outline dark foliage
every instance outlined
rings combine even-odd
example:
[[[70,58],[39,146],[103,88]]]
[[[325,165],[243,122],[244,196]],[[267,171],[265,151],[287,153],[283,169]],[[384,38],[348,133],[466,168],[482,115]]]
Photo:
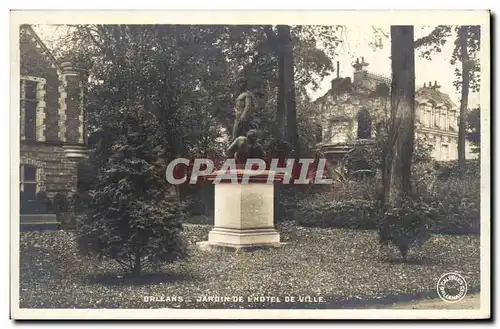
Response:
[[[301,202],[303,208],[299,209],[296,218],[297,223],[302,226],[321,227],[323,228],[332,227],[355,229],[373,229],[377,227],[377,205],[376,201],[358,200],[353,199],[344,201],[329,201],[322,200],[321,202],[311,203]]]
[[[69,204],[68,199],[65,194],[60,193],[56,193],[53,198],[52,203],[54,212],[57,214],[68,212],[69,208]]]
[[[61,223],[61,227],[64,229],[73,229],[75,225],[74,217],[70,216],[70,212],[71,206],[70,202],[71,198],[69,198],[64,194],[60,193],[56,193],[52,200],[52,211],[56,214],[58,222]]]
[[[41,191],[36,194],[34,207],[35,213],[43,214],[46,213],[51,212],[51,208],[52,204],[51,200],[48,197],[46,192],[45,191]]]
[[[459,178],[459,167],[457,161],[448,161],[446,162],[436,162],[434,165],[434,169],[435,169],[440,180],[445,181],[451,178]],[[476,178],[479,183],[480,172],[481,170],[480,165],[480,161],[477,159],[470,159],[466,161],[466,173],[468,177],[472,178]]]
[[[384,214],[383,219],[378,229],[381,246],[391,243],[395,245],[399,250],[404,261],[407,261],[407,253],[414,244],[422,245],[428,238],[432,218],[436,218],[436,210],[425,203],[411,200],[405,198],[398,207],[393,207],[387,210]]]
[[[467,127],[466,139],[473,145],[472,152],[480,154],[481,126],[480,111],[481,113],[480,106],[471,110],[467,114]]]
[[[134,108],[130,110],[122,110],[119,121],[110,122],[116,133],[113,140],[109,141],[110,149],[104,150],[97,148],[92,156],[102,159],[102,154],[111,155],[102,164],[97,181],[88,195],[87,199],[80,197],[80,209],[87,209],[79,218],[77,228],[78,244],[81,249],[99,256],[112,258],[134,275],[138,275],[146,268],[158,268],[162,263],[174,261],[185,256],[185,246],[180,234],[182,229],[181,222],[181,214],[176,203],[166,201],[165,190],[166,183],[154,168],[155,160],[163,154],[161,127],[152,114],[146,111]],[[81,201],[87,201],[86,207],[81,206]]]

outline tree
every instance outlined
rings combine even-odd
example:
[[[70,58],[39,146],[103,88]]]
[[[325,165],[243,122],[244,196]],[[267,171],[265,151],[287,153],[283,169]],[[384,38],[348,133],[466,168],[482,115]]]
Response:
[[[283,138],[285,134],[286,103],[285,92],[285,85],[286,69],[285,64],[286,60],[285,51],[286,44],[290,42],[290,40],[286,40],[287,37],[286,32],[286,27],[283,25],[279,25],[277,28],[277,41],[278,45],[276,53],[278,57],[278,86],[277,105],[276,112],[277,138]]]
[[[158,269],[163,263],[177,260],[186,256],[186,247],[181,235],[180,215],[175,203],[167,201],[165,193],[166,182],[155,169],[155,161],[166,153],[163,144],[163,128],[154,115],[144,109],[136,108],[121,108],[119,117],[106,123],[115,133],[110,142],[111,150],[97,148],[93,150],[91,158],[97,158],[102,165],[99,169],[97,180],[90,191],[86,206],[77,223],[77,241],[80,249],[100,257],[108,257],[116,261],[135,276],[139,276],[143,270],[149,268]],[[102,161],[102,150],[110,157],[106,161]]]
[[[279,70],[278,59],[280,51],[277,29],[269,25],[221,26],[135,25],[70,25],[70,33],[59,42],[60,49],[66,49],[59,57],[70,57],[74,62],[86,64],[94,81],[101,81],[101,86],[109,85],[113,79],[118,80],[107,90],[106,101],[114,93],[142,99],[157,110],[158,117],[173,133],[170,137],[181,150],[184,144],[177,115],[179,108],[189,107],[192,101],[202,95],[204,99],[202,104],[223,127],[230,129],[234,120],[233,102],[236,97],[235,81],[242,76],[248,77],[264,96],[262,106],[264,110],[272,109],[273,117],[268,119],[269,123],[276,123],[274,119],[278,102],[275,96],[278,92]],[[317,86],[319,81],[332,70],[331,57],[340,40],[337,36],[337,27],[292,26],[289,30],[294,58],[294,80],[297,97],[304,98],[306,85]],[[101,100],[94,98],[95,109],[99,108]],[[322,50],[316,45],[321,41],[324,45]],[[99,86],[92,85],[90,94]],[[270,128],[263,126],[263,130]]]
[[[413,39],[413,26],[391,26],[391,60],[392,66],[391,107],[389,130],[386,150],[383,176],[384,192],[384,204],[389,203],[394,204],[403,198],[409,196],[411,189],[411,165],[414,146],[415,112],[415,69]]]
[[[450,64],[454,65],[459,61],[461,64],[461,69],[456,68],[455,71],[456,80],[454,84],[457,89],[461,91],[461,95],[458,138],[458,161],[460,177],[462,178],[465,174],[465,148],[467,111],[469,94],[470,90],[474,92],[479,91],[480,79],[480,69],[479,62],[477,57],[480,49],[480,26],[457,26],[453,29],[456,35],[455,42],[455,46]],[[429,35],[415,41],[415,48],[422,48],[421,53],[422,57],[429,59],[434,52],[441,52],[441,48],[452,34],[452,26],[436,26]]]
[[[267,61],[271,65],[267,69],[275,73],[267,76],[277,83],[268,90],[269,97],[265,107],[273,110],[265,113],[268,117],[266,124],[272,127],[273,134],[266,136],[266,140],[270,140],[270,152],[277,146],[287,144],[293,145],[298,155],[299,151],[308,153],[312,150],[308,143],[302,144],[304,138],[309,139],[314,136],[309,133],[314,130],[304,124],[304,119],[310,116],[308,104],[310,100],[307,94],[307,88],[317,89],[322,78],[333,71],[332,59],[335,55],[335,49],[341,42],[338,33],[344,28],[340,26],[290,26],[278,25],[277,27],[263,25],[262,29],[265,33],[266,39],[262,40],[268,45],[260,48],[267,50],[269,56],[274,57],[273,61]],[[291,90],[286,98],[285,96],[286,90]],[[310,119],[306,121],[316,125]],[[301,115],[301,120],[296,119]],[[285,136],[288,142],[284,141]]]
[[[385,210],[383,222],[379,229],[380,244],[384,245],[390,241],[399,248],[404,261],[406,261],[409,248],[415,239],[421,235],[421,223],[413,223],[411,218],[405,217],[401,221],[393,218],[400,219],[400,215],[394,216],[395,211],[389,210],[393,208],[406,210],[411,191],[411,170],[414,145],[415,111],[415,73],[414,50],[414,35],[413,26],[391,26],[391,58],[392,74],[390,118],[387,142],[384,152],[384,158],[382,178],[383,189],[382,194],[383,209]]]
[[[290,26],[282,26],[279,30],[280,39],[281,41],[283,61],[283,67],[284,73],[282,77],[284,79],[280,83],[280,85],[283,90],[283,95],[284,107],[286,115],[286,134],[288,139],[295,151],[295,156],[298,157],[300,150],[299,140],[297,128],[297,123],[296,102],[295,97],[294,66],[293,45],[291,39]]]
[[[470,67],[467,46],[468,31],[466,26],[461,26],[459,32],[459,42],[461,54],[462,70],[461,98],[460,107],[458,141],[458,159],[460,178],[463,179],[465,174],[465,140],[466,118],[466,113],[468,105],[469,89],[469,75]]]
[[[60,41],[60,51],[55,51],[59,58],[64,58],[87,67],[91,77],[89,85],[86,110],[88,125],[90,147],[102,149],[102,158],[95,161],[105,161],[111,154],[111,142],[116,131],[104,124],[110,120],[119,120],[119,108],[141,104],[149,111],[155,114],[165,131],[163,144],[169,157],[190,157],[212,155],[220,158],[227,142],[226,136],[234,121],[234,101],[238,92],[235,88],[237,79],[244,76],[251,80],[263,95],[257,117],[259,129],[265,143],[276,135],[277,96],[279,89],[279,77],[277,28],[269,25],[220,26],[138,25],[69,25],[70,32]],[[292,26],[289,39],[293,53],[293,75],[289,76],[294,84],[292,89],[300,105],[306,103],[306,86],[315,84],[331,71],[331,55],[339,40],[336,36],[336,27],[321,28],[304,26]],[[178,190],[181,199],[194,190],[182,185]],[[319,50],[316,40],[322,40],[326,46]],[[110,113],[104,113],[102,109],[108,109]]]
[[[481,130],[480,111],[481,113],[480,107],[478,107],[468,111],[467,116],[467,130],[466,139],[473,145],[472,152],[480,155],[480,138]]]
[[[455,54],[455,58],[459,58],[462,64],[461,79],[461,91],[460,114],[459,123],[458,146],[458,161],[460,178],[463,179],[465,175],[465,166],[466,162],[465,151],[466,127],[467,113],[469,92],[471,81],[471,71],[474,79],[474,71],[475,61],[470,59],[469,52],[469,43],[470,33],[475,34],[475,38],[479,42],[479,27],[476,28],[468,26],[460,26],[458,30],[458,36],[459,34],[457,51],[460,50],[460,55]],[[479,43],[478,42],[473,49],[473,52],[477,52]]]

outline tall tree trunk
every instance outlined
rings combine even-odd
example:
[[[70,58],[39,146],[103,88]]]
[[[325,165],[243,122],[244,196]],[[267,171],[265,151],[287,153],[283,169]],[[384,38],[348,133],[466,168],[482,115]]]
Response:
[[[386,151],[385,166],[383,174],[384,194],[384,203],[394,204],[411,193],[411,167],[414,145],[415,109],[414,103],[415,97],[415,72],[414,49],[414,26],[391,26],[391,57],[392,75],[391,98],[391,110],[390,127]]]
[[[458,143],[458,161],[460,178],[463,178],[465,174],[465,139],[466,117],[468,104],[469,86],[469,58],[467,46],[468,32],[468,26],[461,26],[459,33],[459,40],[461,52],[462,70],[461,100],[460,109],[459,120]]]
[[[278,65],[278,87],[277,104],[276,119],[277,133],[278,137],[283,137],[285,130],[285,96],[285,55],[284,46],[286,45],[286,41],[284,41],[285,33],[285,26],[280,25],[277,26],[278,32],[278,45],[277,49]]]
[[[295,104],[294,65],[293,50],[293,46],[291,42],[290,26],[286,25],[281,29],[282,35],[280,38],[283,42],[283,50],[284,54],[283,59],[284,73],[283,77],[284,83],[284,93],[286,120],[286,131],[288,140],[295,150],[295,157],[297,158],[300,156],[299,151],[299,141],[297,127],[297,120]]]

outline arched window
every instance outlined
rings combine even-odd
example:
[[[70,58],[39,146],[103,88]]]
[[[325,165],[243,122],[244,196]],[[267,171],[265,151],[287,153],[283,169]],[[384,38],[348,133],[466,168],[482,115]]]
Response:
[[[372,121],[371,117],[369,113],[366,109],[362,109],[362,110],[358,112],[357,119],[358,126],[357,133],[357,138],[360,139],[370,139],[372,136]]]

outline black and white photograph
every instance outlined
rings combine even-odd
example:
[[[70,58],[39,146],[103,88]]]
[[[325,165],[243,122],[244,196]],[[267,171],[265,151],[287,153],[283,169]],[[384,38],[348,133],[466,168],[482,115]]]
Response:
[[[15,319],[146,319],[432,319],[485,319],[491,317],[490,236],[490,11],[410,11],[243,12],[100,12],[80,14],[11,11],[11,187],[11,316]]]

